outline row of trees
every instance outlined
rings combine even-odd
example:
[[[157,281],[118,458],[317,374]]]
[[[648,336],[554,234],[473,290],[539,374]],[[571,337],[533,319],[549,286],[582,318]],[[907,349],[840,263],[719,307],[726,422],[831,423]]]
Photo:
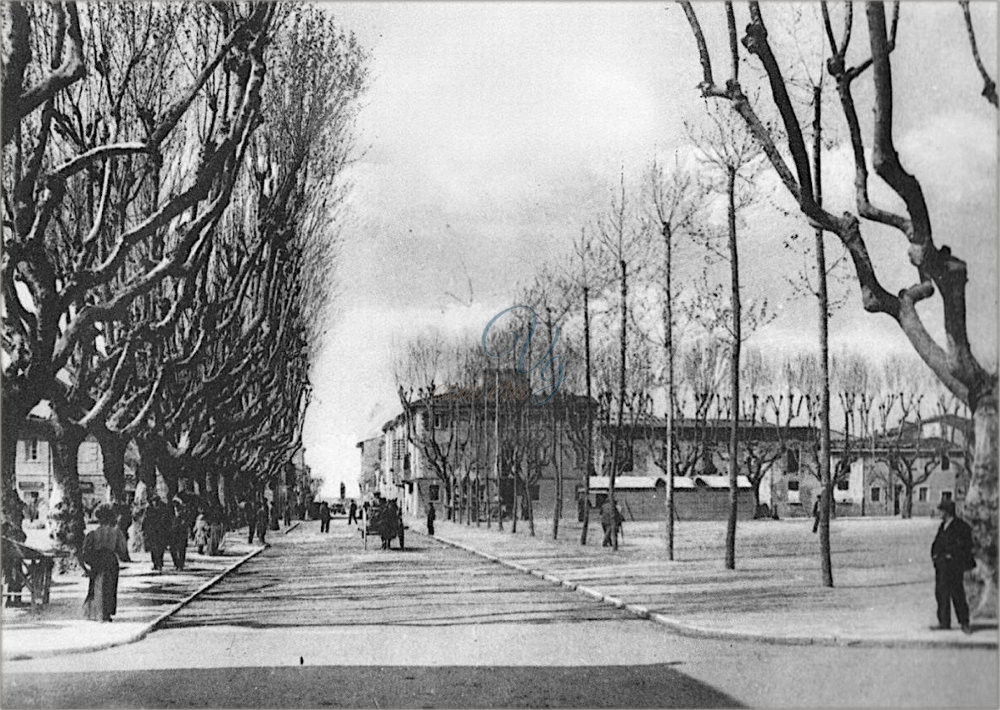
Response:
[[[842,285],[857,283],[865,310],[891,316],[952,399],[948,411],[964,407],[975,418],[972,477],[964,508],[976,527],[977,553],[987,583],[996,576],[996,374],[973,357],[965,326],[966,265],[945,246],[935,246],[920,182],[902,168],[893,140],[891,55],[900,18],[897,4],[888,23],[881,3],[865,6],[871,55],[853,64],[854,6],[771,10],[782,21],[767,29],[758,3],[748,3],[749,22],[741,42],[737,30],[737,9],[729,2],[713,11],[680,3],[702,67],[703,113],[688,124],[688,145],[667,161],[655,160],[638,187],[621,178],[607,209],[586,223],[558,268],[549,265],[517,290],[515,300],[548,315],[561,327],[560,353],[568,363],[563,388],[601,400],[605,421],[623,426],[636,413],[665,418],[670,441],[675,419],[726,415],[730,423],[728,458],[731,498],[726,563],[735,565],[736,474],[765,471],[770,455],[741,448],[738,419],[745,417],[803,423],[818,432],[812,457],[823,490],[820,534],[823,581],[831,585],[829,518],[833,487],[842,471],[829,471],[831,411],[843,413],[845,433],[872,438],[879,412],[883,439],[893,418],[912,420],[935,387],[897,387],[886,374],[877,393],[870,389],[875,378],[853,358],[830,360],[828,330],[831,311],[843,304]],[[816,356],[785,364],[778,379],[761,370],[764,357],[740,347],[774,317],[765,289],[746,300],[740,246],[765,223],[794,231],[806,224],[815,231],[815,244],[807,247],[791,233],[782,247],[799,251],[806,265],[800,273],[774,273],[770,278],[790,281],[817,302],[819,339]],[[894,295],[881,284],[865,243],[861,220],[877,223],[905,235],[908,260],[917,267],[918,283]],[[836,215],[823,208],[822,153],[842,144],[853,154],[856,213]],[[717,12],[723,45],[730,59],[728,80],[717,85],[710,50],[698,14]],[[900,200],[900,210],[875,205],[869,194],[869,164]],[[944,328],[937,340],[924,325],[917,305],[939,295]],[[871,79],[872,124],[859,119],[854,87]],[[979,58],[968,7],[962,6],[967,29],[985,84],[984,95],[995,105],[993,85]],[[677,473],[688,465],[676,442],[662,451],[663,470]],[[888,463],[908,492],[917,481],[898,460]],[[762,196],[756,188],[770,180],[786,189],[786,196]],[[665,509],[668,556],[673,550],[673,508]],[[826,235],[838,237],[834,258],[828,261]],[[864,132],[871,133],[871,154],[865,152]],[[780,378],[783,384],[763,395]]]
[[[99,3],[8,4],[4,6],[3,216],[3,534],[20,533],[21,513],[14,468],[16,441],[28,414],[44,403],[54,457],[53,536],[70,549],[81,545],[84,522],[76,460],[78,446],[88,434],[100,441],[107,480],[114,500],[125,499],[124,451],[132,441],[139,449],[138,477],[147,490],[155,490],[158,473],[172,494],[184,480],[211,505],[228,506],[255,495],[284,472],[300,442],[304,412],[309,400],[309,366],[317,346],[329,297],[357,102],[366,85],[367,54],[323,12],[298,5],[225,3],[182,5]]]
[[[554,507],[548,514],[556,538],[566,501],[565,482],[587,486],[585,471],[608,476],[627,472],[626,462],[646,460],[644,472],[688,476],[719,473],[716,463],[729,464],[729,448],[719,437],[720,423],[731,421],[732,401],[727,391],[729,352],[726,339],[709,336],[679,346],[672,419],[678,424],[670,447],[666,446],[662,416],[655,414],[656,387],[639,362],[655,361],[656,353],[646,340],[636,342],[620,428],[617,417],[617,399],[611,390],[598,391],[588,408],[588,399],[564,383],[550,400],[551,384],[533,379],[531,350],[547,350],[548,317],[540,324],[543,347],[527,345],[525,373],[519,377],[514,368],[531,325],[529,316],[503,324],[503,336],[489,339],[491,353],[510,351],[505,362],[492,361],[479,347],[425,335],[411,342],[396,366],[407,442],[416,449],[429,474],[441,483],[448,519],[491,524],[499,500],[517,499],[514,512],[528,522],[534,535],[534,514],[529,493],[544,478],[555,486]],[[848,480],[851,464],[864,455],[883,473],[886,489],[901,488],[901,514],[910,517],[914,492],[954,450],[971,467],[966,428],[967,409],[931,377],[919,360],[892,358],[879,362],[860,352],[844,351],[831,357],[831,390],[836,400],[838,439],[832,485]],[[775,361],[757,346],[746,348],[742,358],[737,466],[751,483],[758,513],[762,483],[793,457],[800,473],[821,479],[821,445],[819,421],[823,383],[818,356],[803,351]],[[925,418],[953,414],[942,435],[929,436],[923,426]],[[613,382],[618,367],[611,359],[597,359],[595,380]],[[560,346],[572,350],[582,334],[569,327],[558,332]],[[408,465],[396,452],[392,466],[400,471]],[[606,334],[597,341],[613,342]]]

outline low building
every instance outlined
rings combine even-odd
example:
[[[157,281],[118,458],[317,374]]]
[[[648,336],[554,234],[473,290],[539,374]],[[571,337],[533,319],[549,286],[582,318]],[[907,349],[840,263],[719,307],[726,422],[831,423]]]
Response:
[[[46,519],[50,498],[53,489],[54,471],[53,453],[49,438],[50,431],[46,421],[30,415],[22,426],[16,448],[15,461],[15,475],[18,493],[25,504],[25,520]],[[103,459],[98,441],[89,435],[79,446],[77,458],[78,473],[84,509],[89,515],[100,503],[111,501],[111,490],[103,472]],[[134,444],[126,450],[125,491],[127,501],[134,498],[136,485]]]
[[[692,477],[675,477],[673,491],[675,521],[710,520],[728,519],[730,502],[729,477],[720,475],[700,475]],[[641,476],[623,475],[615,479],[615,500],[620,507],[626,521],[664,520],[666,508],[666,476]],[[739,519],[751,519],[754,512],[752,486],[746,476],[737,476]],[[592,476],[589,482],[589,495],[591,506],[599,510],[608,497],[609,476]]]
[[[919,423],[908,422],[883,434],[872,437],[835,438],[831,445],[831,472],[836,474],[834,488],[835,513],[838,517],[859,516],[893,516],[897,515],[934,516],[942,499],[964,500],[969,478],[966,443],[971,441],[971,420],[949,414],[924,420]],[[766,483],[775,506],[782,517],[808,517],[820,492],[820,483],[811,466],[796,463],[776,470]],[[912,494],[908,510],[908,493]]]

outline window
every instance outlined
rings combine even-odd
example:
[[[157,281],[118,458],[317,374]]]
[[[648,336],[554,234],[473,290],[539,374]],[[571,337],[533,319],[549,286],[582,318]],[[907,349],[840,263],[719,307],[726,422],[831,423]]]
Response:
[[[793,492],[791,491],[798,492],[799,490],[799,480],[788,480],[788,492]]]
[[[842,491],[848,491],[850,487],[850,483],[849,479],[841,479],[843,480],[838,480],[836,486],[837,490]]]
[[[39,457],[39,443],[37,439],[31,439],[26,441],[25,447],[26,453],[26,461],[37,461]]]
[[[950,469],[950,458],[946,452],[943,452],[941,455],[940,466],[941,470],[946,471]]]
[[[538,501],[540,493],[540,488],[538,484],[534,485],[529,485],[529,491],[530,499],[533,501]]]
[[[788,491],[787,498],[789,504],[797,505],[801,504],[800,493],[800,481],[792,479],[787,482]]]
[[[435,484],[431,484],[428,489],[428,497],[430,501],[434,502],[438,502],[440,499],[440,486]]]
[[[406,443],[404,439],[395,439],[393,442],[393,451],[392,458],[398,460],[403,459],[406,454],[405,447],[406,447]]]
[[[785,473],[795,473],[799,471],[799,454],[798,450],[792,449],[785,449]]]
[[[923,486],[918,489],[918,502],[926,502],[928,499],[929,488],[927,486]]]
[[[871,502],[879,502],[881,498],[881,489],[877,486],[873,486],[871,489]]]
[[[952,491],[941,491],[941,501],[949,501],[953,499]]]

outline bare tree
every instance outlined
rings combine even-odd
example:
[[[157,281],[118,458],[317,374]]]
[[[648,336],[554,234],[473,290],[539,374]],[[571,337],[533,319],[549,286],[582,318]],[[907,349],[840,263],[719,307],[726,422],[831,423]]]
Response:
[[[967,281],[967,266],[945,246],[935,246],[929,212],[919,181],[902,167],[893,138],[893,87],[890,57],[895,45],[898,22],[898,2],[888,24],[883,4],[876,1],[865,6],[871,57],[851,68],[846,59],[853,34],[852,5],[846,6],[839,40],[835,35],[830,13],[823,3],[824,27],[832,55],[826,66],[836,82],[854,156],[857,214],[834,215],[817,204],[813,179],[801,126],[790,100],[781,68],[770,45],[761,7],[755,2],[749,3],[749,21],[741,44],[759,60],[766,74],[771,96],[781,120],[781,132],[762,121],[734,76],[723,88],[715,83],[710,52],[696,12],[690,2],[681,3],[696,44],[702,70],[701,93],[704,97],[726,100],[760,142],[772,166],[806,218],[816,227],[837,235],[851,255],[865,310],[888,315],[897,323],[918,354],[948,389],[970,406],[976,426],[976,449],[973,479],[963,508],[973,527],[980,572],[988,586],[983,597],[991,600],[996,583],[997,427],[997,376],[983,368],[971,352],[966,326],[965,286]],[[862,233],[859,217],[892,227],[907,239],[907,257],[917,270],[919,282],[893,295],[878,278]],[[870,200],[868,165],[852,84],[871,69],[874,115],[871,156],[875,171],[904,203],[905,214],[877,207]],[[943,347],[930,335],[916,305],[940,293],[946,342]],[[734,63],[739,62],[739,42],[731,4],[726,3],[729,52]],[[793,170],[777,145],[783,144],[792,158]]]

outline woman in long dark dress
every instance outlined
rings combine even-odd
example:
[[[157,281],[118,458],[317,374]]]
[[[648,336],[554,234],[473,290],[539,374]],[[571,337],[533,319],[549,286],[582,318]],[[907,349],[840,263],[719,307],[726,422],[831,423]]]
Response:
[[[84,605],[86,618],[97,621],[111,621],[117,609],[117,592],[119,572],[118,561],[130,562],[126,540],[117,524],[117,516],[113,507],[103,503],[95,512],[99,524],[98,528],[88,533],[84,539],[81,556],[86,571],[90,578],[88,592]]]

